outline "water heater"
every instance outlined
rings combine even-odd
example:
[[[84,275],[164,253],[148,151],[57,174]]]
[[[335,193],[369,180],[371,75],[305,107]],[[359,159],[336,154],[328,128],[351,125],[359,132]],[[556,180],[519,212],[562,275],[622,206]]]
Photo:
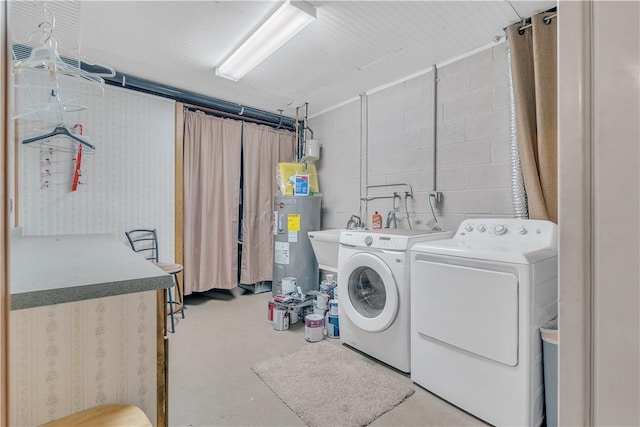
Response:
[[[278,295],[282,293],[282,278],[287,277],[296,277],[298,285],[304,293],[319,289],[319,271],[317,261],[308,236],[308,232],[320,230],[321,204],[321,196],[303,196],[275,195],[274,200],[273,226],[274,240],[274,254],[272,288],[273,295]]]

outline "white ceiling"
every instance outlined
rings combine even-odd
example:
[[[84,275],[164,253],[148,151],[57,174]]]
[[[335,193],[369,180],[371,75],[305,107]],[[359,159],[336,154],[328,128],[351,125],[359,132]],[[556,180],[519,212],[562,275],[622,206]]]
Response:
[[[94,62],[106,64],[121,72],[220,99],[274,112],[283,109],[286,116],[293,116],[296,107],[308,102],[310,113],[323,111],[382,85],[405,77],[490,43],[509,24],[555,6],[557,1],[339,1],[309,0],[317,9],[317,19],[269,58],[236,83],[214,75],[214,68],[279,5],[276,1],[81,1],[79,24],[82,55]]]

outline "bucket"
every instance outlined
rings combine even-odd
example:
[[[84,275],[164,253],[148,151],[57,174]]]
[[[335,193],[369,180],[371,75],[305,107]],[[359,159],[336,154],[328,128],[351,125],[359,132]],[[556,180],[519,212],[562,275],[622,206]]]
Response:
[[[274,310],[273,325],[273,329],[277,331],[283,331],[289,329],[289,313],[287,309],[278,307]]]
[[[282,279],[282,294],[284,295],[292,293],[296,291],[297,283],[297,278],[295,277],[285,277],[283,278]]]
[[[320,144],[319,140],[310,139],[305,141],[304,154],[303,159],[307,161],[315,161],[319,159],[320,153]]]
[[[299,311],[295,308],[293,308],[289,310],[289,315],[290,325],[297,323],[299,319],[298,312]]]
[[[330,338],[338,338],[340,337],[339,328],[339,319],[337,315],[333,315],[329,314],[328,318],[327,327],[327,336]]]
[[[314,342],[321,341],[324,337],[324,317],[319,314],[311,314],[306,316],[305,321],[305,337],[306,341],[310,342]]]

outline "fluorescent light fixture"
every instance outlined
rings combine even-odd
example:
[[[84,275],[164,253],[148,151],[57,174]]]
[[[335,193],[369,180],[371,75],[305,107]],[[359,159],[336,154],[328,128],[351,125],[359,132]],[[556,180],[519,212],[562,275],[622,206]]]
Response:
[[[316,9],[307,3],[300,1],[293,2],[286,0],[248,39],[219,66],[215,69],[216,75],[232,80],[237,81],[282,46],[316,18]]]

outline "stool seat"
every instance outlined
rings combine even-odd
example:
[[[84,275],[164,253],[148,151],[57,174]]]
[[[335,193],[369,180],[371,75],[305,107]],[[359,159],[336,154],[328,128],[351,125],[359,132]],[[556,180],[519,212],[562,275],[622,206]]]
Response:
[[[151,423],[143,411],[136,406],[124,404],[111,404],[93,408],[76,413],[42,425],[42,427],[78,427],[82,426],[101,427],[153,427]]]
[[[182,271],[183,271],[183,266],[180,264],[164,262],[155,262],[154,264],[165,272],[169,274],[176,274]]]

